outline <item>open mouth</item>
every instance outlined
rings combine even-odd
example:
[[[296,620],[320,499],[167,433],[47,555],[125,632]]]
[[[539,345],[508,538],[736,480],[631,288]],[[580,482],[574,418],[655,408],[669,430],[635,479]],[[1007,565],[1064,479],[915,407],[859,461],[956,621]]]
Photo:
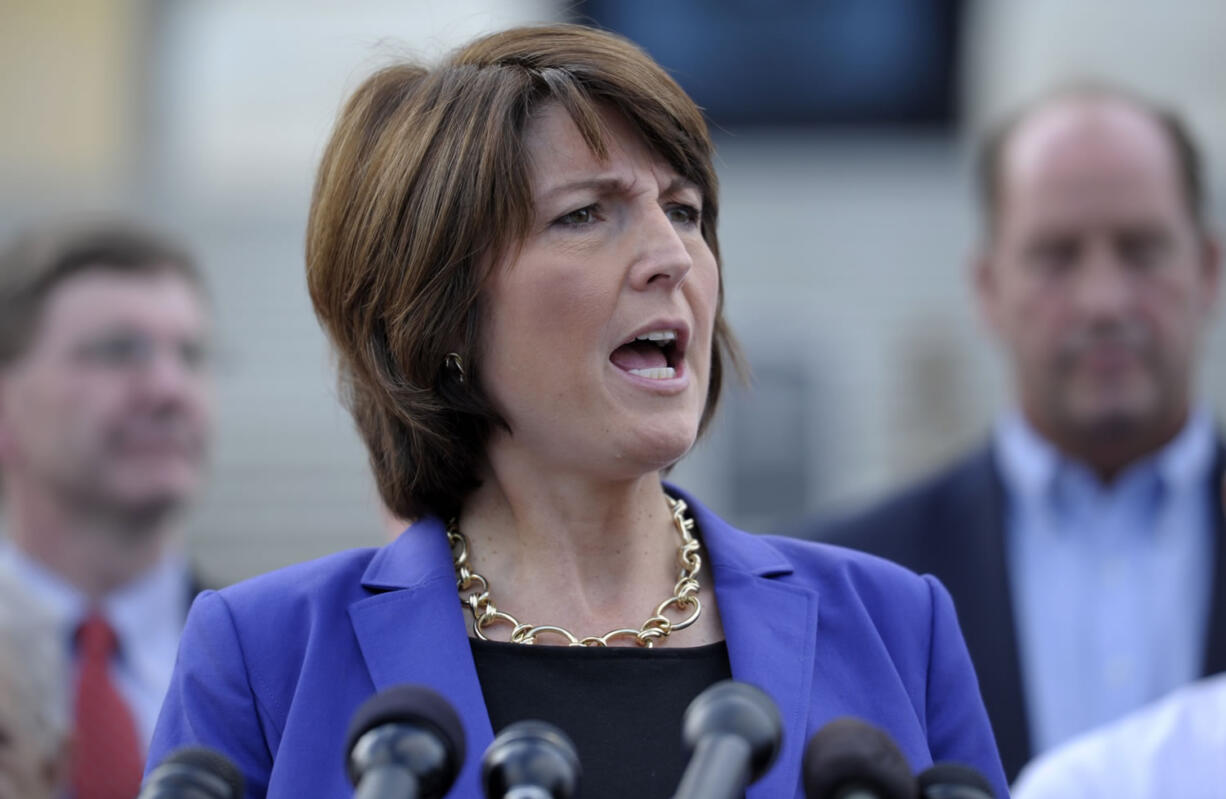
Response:
[[[683,344],[676,329],[660,329],[639,334],[614,350],[609,359],[614,365],[630,374],[647,379],[666,380],[675,378],[680,370],[683,356]]]

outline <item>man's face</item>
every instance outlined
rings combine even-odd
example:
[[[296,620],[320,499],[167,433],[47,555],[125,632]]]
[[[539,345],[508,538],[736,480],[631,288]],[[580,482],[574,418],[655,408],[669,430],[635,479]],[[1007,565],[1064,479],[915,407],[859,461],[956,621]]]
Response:
[[[132,274],[99,269],[83,271],[59,283],[49,295],[27,351],[0,375],[0,474],[6,493],[30,491],[79,509],[114,514],[155,514],[173,510],[196,494],[201,484],[211,430],[213,403],[208,358],[208,320],[199,290],[176,273]]]
[[[1151,432],[1179,422],[1188,409],[1197,348],[1217,291],[1218,269],[1216,247],[1199,232],[1185,198],[1171,142],[1154,120],[1118,101],[1082,99],[1049,106],[1022,123],[1009,140],[1001,162],[999,210],[994,238],[977,271],[977,286],[983,311],[1010,353],[1024,412],[1043,432],[1067,439]]]

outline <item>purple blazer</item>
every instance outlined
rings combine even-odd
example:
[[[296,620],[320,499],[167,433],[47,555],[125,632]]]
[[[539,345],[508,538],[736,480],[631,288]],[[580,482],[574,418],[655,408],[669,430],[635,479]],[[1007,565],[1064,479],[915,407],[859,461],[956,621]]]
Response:
[[[478,760],[493,736],[473,661],[442,522],[425,518],[385,547],[344,552],[281,570],[197,598],[189,614],[171,684],[150,749],[150,768],[179,746],[210,746],[228,755],[246,776],[248,797],[351,797],[344,769],[343,741],[353,710],[374,692],[405,681],[431,686],[452,702],[466,726],[468,759],[449,797],[481,797]],[[829,545],[746,533],[730,526],[688,496],[669,487],[691,505],[704,545],[704,573],[712,575],[734,678],[760,686],[778,702],[784,724],[783,751],[771,771],[747,792],[748,799],[802,798],[801,757],[808,738],[834,717],[852,714],[889,731],[917,771],[940,759],[976,766],[992,781],[1000,798],[1008,795],[996,747],[950,598],[936,578],[918,576],[884,560]]]

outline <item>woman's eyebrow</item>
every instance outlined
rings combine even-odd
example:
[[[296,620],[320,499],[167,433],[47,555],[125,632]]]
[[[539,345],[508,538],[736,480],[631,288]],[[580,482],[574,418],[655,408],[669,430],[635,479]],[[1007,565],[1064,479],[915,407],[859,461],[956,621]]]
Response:
[[[548,186],[540,193],[538,201],[546,202],[558,196],[577,191],[592,190],[601,195],[612,195],[632,192],[633,184],[620,176],[607,175],[561,182],[555,185]],[[687,190],[701,191],[694,181],[678,175],[672,178],[662,191],[662,195],[670,195]]]
[[[673,195],[683,191],[692,190],[702,195],[702,191],[698,184],[692,180],[680,175],[675,175],[662,192],[665,195]]]
[[[539,199],[545,201],[573,192],[587,190],[594,190],[601,195],[621,193],[630,190],[630,184],[622,178],[614,176],[601,176],[597,177],[580,179],[561,183],[547,187],[540,194]]]

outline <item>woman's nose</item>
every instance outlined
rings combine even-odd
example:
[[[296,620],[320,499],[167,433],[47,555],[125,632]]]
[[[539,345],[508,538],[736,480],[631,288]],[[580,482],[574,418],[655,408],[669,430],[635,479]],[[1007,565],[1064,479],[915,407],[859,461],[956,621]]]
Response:
[[[691,255],[679,230],[662,207],[647,213],[636,236],[638,240],[635,261],[632,267],[631,281],[634,288],[644,290],[655,285],[674,287],[684,281],[693,264]]]

